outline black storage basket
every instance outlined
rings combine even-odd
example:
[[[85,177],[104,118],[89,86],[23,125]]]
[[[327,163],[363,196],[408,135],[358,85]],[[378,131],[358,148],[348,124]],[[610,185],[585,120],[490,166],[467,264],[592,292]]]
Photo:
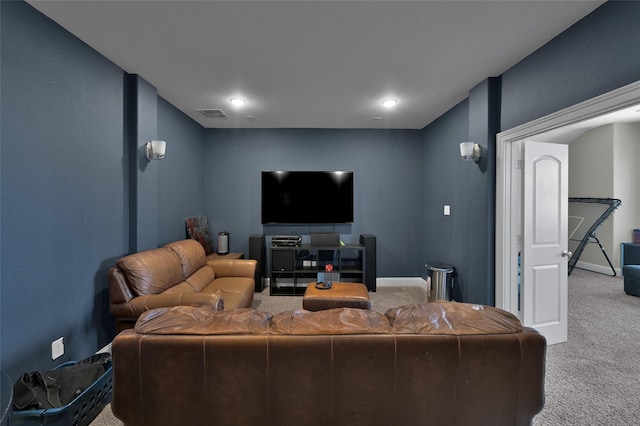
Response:
[[[29,410],[13,410],[10,425],[42,425],[77,426],[85,426],[90,424],[111,400],[112,396],[112,362],[108,361],[105,365],[106,369],[103,375],[71,402],[63,407],[56,408]],[[77,361],[72,361],[59,365],[57,368],[65,367],[75,365]]]

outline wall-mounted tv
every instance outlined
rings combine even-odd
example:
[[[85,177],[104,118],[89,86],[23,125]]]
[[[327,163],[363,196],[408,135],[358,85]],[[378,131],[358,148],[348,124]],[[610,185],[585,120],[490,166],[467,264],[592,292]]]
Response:
[[[352,223],[354,218],[353,207],[353,171],[262,171],[262,224],[315,224]]]

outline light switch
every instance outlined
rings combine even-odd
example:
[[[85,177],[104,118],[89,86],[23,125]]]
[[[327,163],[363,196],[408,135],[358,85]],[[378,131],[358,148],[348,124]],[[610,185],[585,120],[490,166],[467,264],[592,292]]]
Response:
[[[449,216],[450,214],[450,205],[444,205],[444,214],[445,216]]]

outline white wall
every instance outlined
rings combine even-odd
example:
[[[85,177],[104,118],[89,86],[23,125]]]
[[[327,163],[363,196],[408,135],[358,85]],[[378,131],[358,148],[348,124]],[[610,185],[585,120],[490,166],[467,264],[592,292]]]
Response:
[[[603,198],[610,197],[613,192],[613,149],[614,125],[610,124],[589,130],[569,144],[569,197],[594,197]]]
[[[627,242],[632,241],[632,230],[640,227],[640,189],[638,185],[640,181],[640,123],[630,123],[626,124],[616,124],[614,130],[614,196],[622,200],[622,205],[615,214],[614,231],[614,241],[619,242]],[[615,248],[619,250],[619,245]]]
[[[569,144],[569,197],[608,198],[614,198],[614,154],[614,125],[605,125],[588,131]],[[615,266],[617,265],[613,259],[613,215],[598,229],[597,236]],[[578,261],[609,268],[608,264],[597,244],[590,243],[585,248]]]
[[[606,222],[597,230],[597,235],[611,261],[617,269],[620,264],[620,242],[631,241],[633,228],[640,227],[640,191],[635,183],[640,181],[640,123],[621,123],[606,125],[588,131],[569,144],[569,197],[616,198],[621,200],[622,204]],[[606,271],[611,269],[597,244],[588,244],[579,260],[584,263],[601,266],[598,270]]]

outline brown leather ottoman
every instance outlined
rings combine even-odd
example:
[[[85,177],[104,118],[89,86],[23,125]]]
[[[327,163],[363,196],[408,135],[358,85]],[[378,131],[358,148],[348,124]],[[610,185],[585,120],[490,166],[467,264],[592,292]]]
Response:
[[[316,311],[329,309],[346,307],[350,308],[371,309],[371,303],[366,285],[359,283],[348,283],[334,282],[330,289],[317,289],[314,282],[309,284],[303,296],[303,309],[311,311]]]

